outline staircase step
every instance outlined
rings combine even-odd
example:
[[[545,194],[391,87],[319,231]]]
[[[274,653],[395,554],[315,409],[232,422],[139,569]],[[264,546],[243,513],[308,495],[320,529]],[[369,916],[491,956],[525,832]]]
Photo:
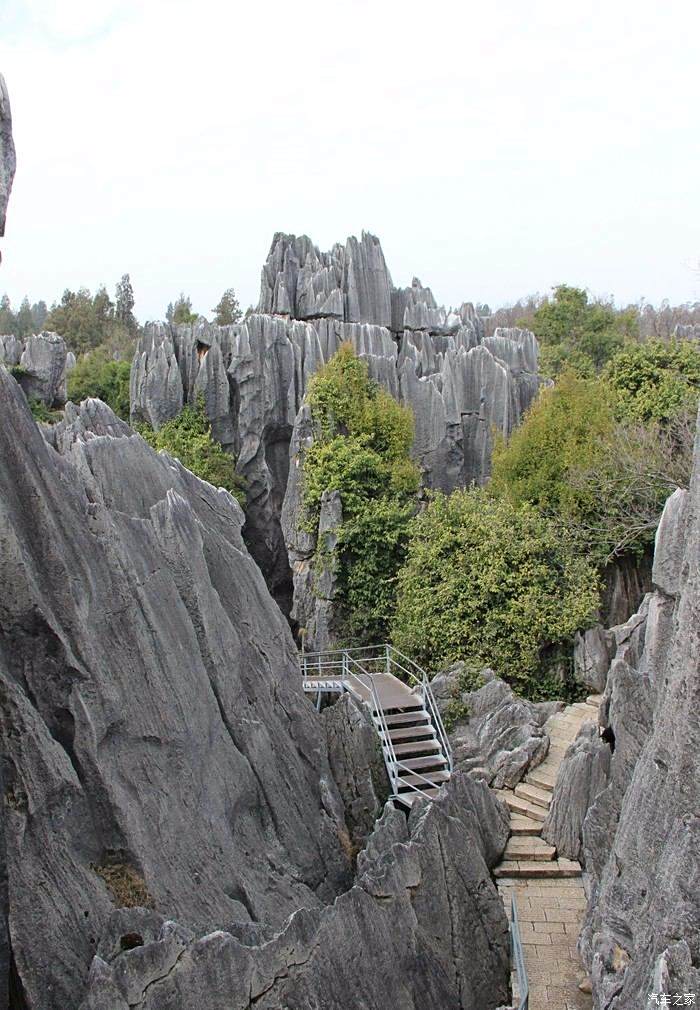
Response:
[[[425,710],[424,702],[417,696],[414,700],[407,696],[405,700],[402,700],[400,705],[394,705],[388,704],[383,707],[388,720],[388,714],[402,714],[413,713],[417,710]],[[373,709],[372,711],[373,717],[377,717],[377,712]]]
[[[556,848],[548,844],[538,837],[511,837],[508,841],[504,854],[504,860],[513,861],[549,861],[555,858]]]
[[[399,784],[400,788],[404,783],[413,785],[429,787],[426,778],[433,784],[437,785],[449,780],[451,776],[449,771],[443,770],[428,770],[420,775],[415,775],[405,774],[400,777]]]
[[[551,879],[577,877],[581,875],[581,868],[578,862],[565,859],[559,859],[548,861],[524,860],[507,860],[498,865],[493,872],[496,877],[530,878],[546,878]]]
[[[424,726],[416,726],[404,728],[389,727],[389,735],[393,743],[403,740],[419,739],[425,737],[435,736],[435,731],[432,725],[428,724]],[[384,739],[384,733],[380,730],[380,736]]]
[[[428,720],[428,715],[424,708],[420,708],[407,712],[392,714],[385,716],[386,724],[390,727],[416,723],[422,720]]]
[[[406,793],[402,793],[397,797],[400,803],[411,807],[420,796],[427,796],[433,798],[438,795],[440,789],[436,787],[434,788],[427,788],[419,793],[413,790]]]
[[[510,826],[512,836],[522,837],[535,835],[539,836],[542,829],[542,822],[524,815],[511,813]]]
[[[524,783],[520,783],[514,788],[515,795],[525,800],[529,803],[543,808],[548,809],[552,795],[546,791],[535,786]]]
[[[542,822],[546,819],[546,811],[542,808],[526,801],[517,796],[509,790],[496,791],[496,794],[506,803],[512,812],[525,817]]]
[[[525,782],[550,793],[553,793],[556,777],[556,773],[538,768],[526,774]]]
[[[402,765],[409,769],[420,769],[431,768],[440,765],[447,766],[447,761],[442,753],[438,753],[428,756],[402,759]],[[400,776],[405,772],[405,768],[399,768],[398,772]]]
[[[396,744],[393,749],[397,757],[413,753],[422,752],[437,751],[441,751],[441,744],[433,737],[429,738],[412,740],[408,742]]]

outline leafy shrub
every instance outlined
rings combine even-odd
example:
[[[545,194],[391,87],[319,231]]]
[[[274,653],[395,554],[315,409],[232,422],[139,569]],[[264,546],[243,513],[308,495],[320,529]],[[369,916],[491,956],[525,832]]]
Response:
[[[515,429],[507,442],[498,436],[494,447],[490,491],[497,496],[506,498],[515,505],[526,503],[535,505],[550,515],[558,516],[566,523],[578,523],[595,505],[594,498],[585,488],[572,485],[570,475],[572,467],[591,464],[602,454],[602,438],[608,436],[614,427],[613,399],[606,387],[598,381],[581,378],[567,370],[552,387],[544,388],[526,415],[521,426]]]
[[[201,396],[195,405],[186,405],[178,416],[170,420],[157,432],[146,425],[138,425],[137,429],[144,439],[155,449],[164,450],[179,460],[183,466],[199,477],[217,487],[222,487],[229,491],[243,507],[245,503],[245,491],[243,481],[235,472],[235,460],[212,437],[210,424],[206,414],[203,400]]]
[[[393,626],[393,642],[429,669],[443,668],[461,659],[493,668],[523,694],[536,699],[542,695],[543,655],[552,644],[565,641],[591,620],[598,602],[599,582],[592,565],[574,553],[558,529],[533,507],[493,499],[483,490],[474,488],[449,495],[435,494],[426,510],[412,521],[406,562],[399,573],[396,614]]]
[[[305,454],[303,471],[304,527],[312,532],[317,528],[323,492],[339,491],[342,499],[343,521],[338,534],[338,605],[349,637],[364,642],[384,638],[394,610],[396,574],[405,556],[408,523],[414,512],[420,474],[408,455],[413,440],[413,417],[410,409],[401,406],[369,377],[366,363],[357,357],[350,345],[343,345],[323,369],[312,378],[307,393],[316,429],[316,439]],[[316,560],[319,569],[325,562],[320,543]]]
[[[53,425],[62,419],[62,412],[50,410],[43,401],[36,397],[31,397],[28,401],[31,412],[37,422]]]
[[[128,361],[114,360],[104,348],[98,348],[79,357],[74,368],[69,373],[67,390],[69,399],[78,403],[89,397],[99,398],[109,405],[116,414],[124,420],[129,421],[130,401],[129,395],[130,365]]]
[[[628,347],[612,359],[605,369],[604,376],[616,394],[616,415],[618,420],[665,423],[684,410],[695,410],[700,392],[700,347],[693,341],[673,340],[668,342],[653,341]]]

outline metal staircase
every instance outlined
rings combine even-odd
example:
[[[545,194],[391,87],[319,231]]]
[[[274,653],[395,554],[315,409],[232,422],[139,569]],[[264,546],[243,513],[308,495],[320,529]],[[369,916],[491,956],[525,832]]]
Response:
[[[302,654],[300,660],[304,691],[315,696],[319,708],[323,694],[348,692],[369,708],[381,744],[394,801],[410,807],[418,796],[435,797],[452,773],[452,754],[442,720],[426,673],[410,659],[389,644],[378,646]]]

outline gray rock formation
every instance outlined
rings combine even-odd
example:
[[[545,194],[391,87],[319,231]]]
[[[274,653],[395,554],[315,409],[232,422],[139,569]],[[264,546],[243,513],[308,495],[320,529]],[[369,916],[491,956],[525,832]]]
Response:
[[[350,694],[344,694],[337,702],[322,711],[330,766],[344,805],[350,847],[353,854],[361,848],[373,829],[391,792],[390,785],[378,736],[367,707],[356,703]]]
[[[0,733],[6,801],[5,827],[10,894],[9,920],[15,964],[28,1005],[47,1008],[72,1007],[113,901],[96,867],[125,864],[143,879],[159,911],[201,930],[235,919],[263,919],[277,925],[300,906],[319,907],[348,885],[350,866],[340,840],[348,832],[312,708],[301,695],[294,647],[289,630],[240,538],[243,514],[232,496],[199,480],[164,454],[156,454],[102,405],[92,401],[73,409],[45,443],[15,382],[0,369],[0,587]]]
[[[0,237],[4,237],[7,207],[11,191],[16,165],[15,150],[12,133],[12,119],[9,98],[4,78],[0,73]]]
[[[360,873],[354,886],[325,909],[301,909],[272,934],[259,926],[242,931],[237,923],[196,938],[174,923],[141,911],[119,913],[108,925],[107,936],[91,965],[88,994],[80,1010],[126,1010],[133,1005],[148,1010],[173,1010],[204,1005],[210,1010],[279,1010],[306,1007],[424,1010],[428,1007],[476,1009],[504,1004],[507,993],[508,939],[504,908],[487,872],[506,840],[507,824],[485,785],[458,777],[434,804],[423,802],[413,810],[407,827],[404,816],[388,808],[358,862]],[[144,943],[126,950],[121,937],[136,937]]]
[[[457,705],[459,716],[448,733],[456,767],[484,779],[495,788],[514,787],[530,768],[534,768],[545,759],[549,746],[549,738],[543,726],[550,715],[563,707],[563,703],[532,703],[516,696],[510,687],[486,668],[481,674],[486,683],[476,691],[463,690],[459,684],[464,664],[457,664],[449,670],[436,676],[431,684],[443,717],[449,714],[451,705]]]
[[[65,404],[67,396],[66,388],[68,374],[75,364],[75,357],[72,352],[68,352],[63,338],[53,332],[43,332],[37,335],[31,335],[23,342],[10,335],[0,336],[0,363],[14,369],[14,373],[27,398],[39,400],[48,407],[61,407]]]
[[[361,712],[339,729],[339,712],[319,718],[302,694],[293,638],[241,539],[242,511],[231,495],[196,478],[164,453],[156,454],[100,401],[67,406],[65,418],[43,438],[15,381],[0,369],[0,718],[9,927],[17,1004],[54,1010],[77,1006],[88,984],[84,1007],[258,1007],[387,1005],[412,1008],[434,1005],[470,1009],[504,1002],[508,973],[506,922],[488,871],[504,848],[508,822],[485,786],[457,778],[438,804],[417,804],[399,840],[395,815],[385,820],[353,886],[351,858],[378,807],[380,779]],[[153,910],[112,910],[132,894]]]
[[[416,279],[409,289],[394,289],[377,238],[366,233],[322,254],[307,237],[276,234],[262,275],[259,311],[237,326],[221,327],[201,323],[190,326],[147,325],[134,355],[131,379],[131,418],[158,428],[201,394],[216,438],[237,457],[237,470],[248,484],[245,539],[277,600],[304,627],[313,625],[315,603],[308,598],[308,562],[315,550],[315,537],[306,542],[279,517],[298,514],[301,488],[289,455],[310,436],[309,416],[300,411],[309,379],[347,340],[368,364],[370,375],[395,397],[412,406],[416,421],[414,452],[428,486],[451,490],[475,480],[482,483],[490,472],[491,426],[508,435],[538,391],[537,345],[532,333],[503,329],[486,339],[482,321],[468,302],[455,311],[436,306],[433,294]],[[292,573],[298,573],[297,584],[292,601]]]
[[[597,797],[607,785],[611,754],[608,745],[600,739],[597,726],[586,722],[581,728],[575,741],[568,749],[560,767],[548,815],[542,830],[543,837],[557,848],[559,855],[572,860],[580,860],[582,853],[582,826],[587,813]]]
[[[669,501],[656,537],[655,591],[646,598],[638,616],[616,631],[617,645],[601,707],[601,722],[615,734],[607,785],[594,801],[583,822],[583,848],[589,904],[580,946],[591,975],[595,1009],[625,1010],[644,1005],[655,984],[666,979],[683,993],[697,987],[700,925],[700,608],[700,425],[690,491],[675,493]]]

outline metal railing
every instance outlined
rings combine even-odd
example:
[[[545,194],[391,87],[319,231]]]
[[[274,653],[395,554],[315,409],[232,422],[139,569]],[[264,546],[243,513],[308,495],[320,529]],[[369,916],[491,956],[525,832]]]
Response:
[[[515,970],[517,976],[518,992],[518,1010],[528,1010],[529,1004],[529,985],[520,935],[516,899],[513,893],[511,900],[510,940],[511,950],[511,965]]]
[[[399,760],[394,749],[384,709],[374,681],[375,676],[382,674],[395,676],[418,692],[435,732],[450,773],[454,770],[452,752],[427,673],[412,660],[386,642],[379,646],[332,650],[301,654],[300,661],[302,676],[308,678],[327,678],[330,682],[339,681],[344,689],[351,689],[351,684],[360,684],[370,695],[381,738],[382,747],[394,797],[398,796],[399,784],[423,795],[426,788],[434,788],[434,781]],[[422,787],[401,777],[399,771],[404,771],[421,782]],[[354,691],[365,701],[365,693]]]

